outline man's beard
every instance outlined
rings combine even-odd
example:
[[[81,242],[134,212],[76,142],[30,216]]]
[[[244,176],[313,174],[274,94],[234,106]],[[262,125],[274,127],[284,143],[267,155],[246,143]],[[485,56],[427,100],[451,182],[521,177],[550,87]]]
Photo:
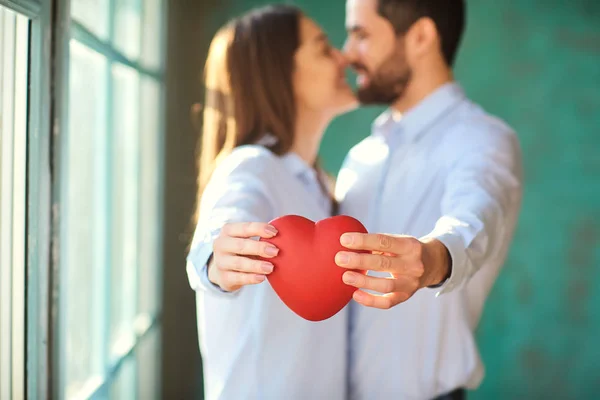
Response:
[[[368,84],[357,89],[357,97],[361,104],[383,104],[388,105],[392,104],[403,95],[411,78],[411,71],[406,62],[402,54],[394,53],[373,73],[369,73],[367,69],[361,64],[353,64],[356,71],[368,74]]]

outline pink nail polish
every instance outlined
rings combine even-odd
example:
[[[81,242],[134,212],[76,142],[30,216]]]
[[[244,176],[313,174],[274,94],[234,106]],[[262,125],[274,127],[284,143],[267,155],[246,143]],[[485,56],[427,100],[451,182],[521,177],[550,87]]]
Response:
[[[272,264],[268,263],[263,263],[261,266],[262,271],[266,273],[271,273],[273,270],[274,266]]]
[[[269,235],[274,236],[278,233],[277,229],[270,225],[268,225],[265,229],[266,233]]]
[[[275,256],[277,255],[279,251],[280,250],[273,246],[267,246],[265,249],[265,253],[269,256]]]

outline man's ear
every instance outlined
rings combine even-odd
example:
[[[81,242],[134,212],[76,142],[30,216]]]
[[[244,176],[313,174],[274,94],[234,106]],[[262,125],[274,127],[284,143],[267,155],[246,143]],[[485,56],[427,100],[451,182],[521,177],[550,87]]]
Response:
[[[430,17],[423,17],[416,21],[407,32],[405,36],[405,42],[407,59],[410,61],[414,61],[422,58],[428,54],[433,50],[438,50],[441,44],[439,40],[439,34],[435,23]]]

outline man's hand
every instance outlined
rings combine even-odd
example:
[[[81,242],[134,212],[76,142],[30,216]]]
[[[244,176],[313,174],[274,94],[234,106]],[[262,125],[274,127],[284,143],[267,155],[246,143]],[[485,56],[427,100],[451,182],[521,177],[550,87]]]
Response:
[[[360,289],[371,289],[384,295],[373,295],[357,289],[353,296],[354,300],[363,305],[376,308],[388,309],[409,299],[418,289],[438,284],[442,282],[449,276],[451,259],[445,246],[437,240],[420,241],[416,238],[408,236],[376,234],[348,233],[341,236],[340,243],[345,247],[352,250],[367,250],[373,253],[338,252],[335,259],[337,265],[345,268],[386,272],[391,274],[392,278],[382,278],[367,276],[350,271],[344,272],[343,279],[345,283]]]

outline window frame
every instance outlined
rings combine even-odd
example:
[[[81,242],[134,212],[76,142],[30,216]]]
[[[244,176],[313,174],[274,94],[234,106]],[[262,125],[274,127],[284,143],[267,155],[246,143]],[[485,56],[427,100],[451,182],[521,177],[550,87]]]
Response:
[[[61,199],[64,199],[64,183],[61,178],[61,171],[68,144],[69,42],[73,38],[104,56],[111,62],[119,62],[155,80],[160,86],[160,103],[163,110],[165,102],[165,85],[164,62],[167,25],[166,13],[167,1],[162,1],[160,54],[163,61],[160,70],[152,71],[126,57],[105,42],[98,39],[82,25],[70,18],[70,0],[0,0],[0,5],[29,18],[29,42],[26,163],[25,286],[24,370],[18,373],[24,378],[23,389],[26,398],[63,398],[65,386],[62,377],[64,333],[62,321],[64,305],[61,294],[64,278],[60,266]],[[104,380],[90,390],[88,398],[93,398],[105,392],[120,368],[133,354],[145,337],[159,330],[160,308],[155,315],[139,314],[136,296],[136,332],[129,346],[105,368]],[[165,119],[163,115],[159,121],[160,136],[159,194],[164,186],[164,163]],[[114,32],[114,12],[116,0],[109,0],[110,35]],[[158,226],[163,227],[162,197]],[[112,91],[108,90],[108,98],[112,98]],[[161,296],[160,288],[157,288],[157,296]]]
[[[42,2],[38,0],[0,0],[0,5],[22,14],[32,20],[39,17],[42,13],[43,8]]]
[[[27,148],[27,132],[29,121],[29,83],[30,17],[3,6],[1,29],[3,33],[13,31],[8,37],[0,37],[0,43],[5,44],[5,40],[9,39],[7,48],[2,47],[2,90],[9,89],[0,93],[2,112],[0,122],[0,191],[3,195],[0,204],[0,293],[3,299],[0,303],[0,397],[21,398],[25,396],[25,348],[26,317],[25,310],[26,294],[25,279],[27,266],[25,253],[26,243]],[[3,24],[10,20],[8,25]]]
[[[55,174],[52,190],[53,230],[51,241],[52,257],[52,272],[50,292],[57,294],[56,304],[51,315],[51,335],[54,339],[50,351],[52,363],[50,377],[52,398],[65,398],[66,383],[63,368],[66,362],[64,355],[65,324],[63,320],[65,307],[63,291],[66,276],[62,272],[60,266],[60,243],[66,239],[59,234],[66,231],[61,225],[65,222],[59,218],[66,196],[67,185],[60,178],[66,174],[61,167],[66,164],[68,155],[69,129],[69,93],[70,43],[72,38],[105,57],[108,62],[107,101],[112,103],[113,91],[113,81],[110,67],[114,63],[119,63],[135,70],[142,76],[150,77],[160,85],[160,107],[164,110],[165,84],[164,61],[159,70],[148,69],[138,62],[129,59],[111,45],[115,31],[114,22],[114,14],[117,0],[108,0],[109,8],[108,24],[109,28],[108,37],[105,41],[97,37],[83,25],[72,18],[70,7],[71,0],[53,0],[56,2],[55,53],[55,70],[61,74],[54,77],[55,82],[54,95],[52,101],[56,106],[52,123],[55,128],[54,136],[53,155]],[[139,312],[137,295],[140,280],[136,279],[135,318],[135,333],[122,342],[118,356],[111,359],[109,323],[110,302],[104,304],[106,315],[104,316],[106,329],[103,346],[103,355],[104,373],[101,379],[92,379],[85,386],[85,393],[81,393],[81,398],[91,398],[102,397],[106,394],[122,366],[133,356],[141,343],[156,330],[160,330],[160,308],[154,316]],[[164,60],[166,36],[166,14],[167,2],[162,0],[160,54]],[[159,179],[159,194],[164,186],[164,150],[162,150],[159,159],[161,175]],[[160,137],[159,149],[164,149],[165,120],[163,116],[159,121]],[[156,221],[162,232],[163,219],[161,198],[159,219]],[[104,279],[110,283],[111,261],[107,260],[108,266]],[[114,114],[109,110],[108,129],[112,129]],[[157,297],[162,294],[157,290]]]
[[[50,217],[51,213],[50,200],[50,150],[51,146],[50,125],[51,38],[46,36],[52,34],[51,25],[51,3],[34,0],[0,0],[1,6],[21,14],[29,19],[29,46],[27,111],[26,168],[25,233],[25,280],[23,289],[25,294],[24,313],[24,356],[23,371],[18,372],[23,378],[23,390],[25,397],[47,398],[48,378],[48,339],[49,329],[48,318],[51,309],[49,305],[49,279]]]

